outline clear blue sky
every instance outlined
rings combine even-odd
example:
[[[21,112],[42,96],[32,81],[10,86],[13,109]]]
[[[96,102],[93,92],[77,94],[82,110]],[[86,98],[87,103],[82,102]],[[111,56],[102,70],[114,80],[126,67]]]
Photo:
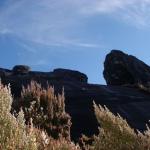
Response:
[[[76,0],[0,0],[0,67],[11,68],[17,64],[25,64],[31,66],[32,70],[51,71],[55,68],[64,68],[78,70],[88,75],[90,84],[91,83],[105,84],[102,73],[103,71],[103,64],[106,54],[112,49],[120,49],[141,59],[148,64],[150,59],[150,0]]]

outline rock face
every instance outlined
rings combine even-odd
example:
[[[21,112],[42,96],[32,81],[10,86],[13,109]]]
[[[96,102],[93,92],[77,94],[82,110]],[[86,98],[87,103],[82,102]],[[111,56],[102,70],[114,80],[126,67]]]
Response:
[[[56,93],[62,91],[63,87],[65,92],[65,97],[66,111],[70,114],[72,123],[71,131],[71,135],[72,139],[76,141],[80,137],[82,133],[89,136],[98,132],[98,124],[96,118],[94,114],[93,103],[93,99],[97,104],[106,105],[113,113],[118,113],[124,118],[126,118],[129,123],[132,127],[140,130],[144,130],[146,124],[150,118],[150,94],[144,92],[134,87],[125,87],[119,85],[130,84],[135,84],[140,83],[148,85],[149,77],[149,67],[141,61],[120,51],[112,51],[106,58],[104,75],[106,80],[109,85],[103,85],[87,84],[87,76],[79,72],[75,71],[68,70],[62,69],[57,69],[52,72],[39,72],[31,71],[25,75],[14,75],[12,70],[0,69],[2,72],[1,81],[5,84],[11,83],[12,92],[13,96],[17,98],[20,94],[23,85],[25,86],[31,82],[32,79],[40,83],[44,88],[47,84],[54,86]],[[14,100],[13,107],[17,109],[18,103]],[[3,72],[6,74],[3,76]]]
[[[150,67],[140,60],[133,56],[126,54],[121,51],[117,50],[112,50],[106,57],[106,59],[104,63],[104,78],[105,78],[108,85],[127,85],[125,84],[134,85],[138,85],[140,84],[146,87],[150,87]]]
[[[86,75],[77,71],[70,70],[66,69],[55,69],[53,72],[53,74],[54,76],[63,80],[77,81],[87,83],[88,79]]]

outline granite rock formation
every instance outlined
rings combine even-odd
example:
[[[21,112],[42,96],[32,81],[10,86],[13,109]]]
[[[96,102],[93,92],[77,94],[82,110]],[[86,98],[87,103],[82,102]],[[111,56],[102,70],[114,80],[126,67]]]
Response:
[[[140,60],[135,57],[131,55],[126,54],[121,51],[117,50],[112,50],[106,57],[106,59],[104,63],[104,77],[108,85],[142,85],[145,87],[150,87],[150,67]]]
[[[104,73],[108,85],[103,85],[91,84],[87,83],[87,76],[79,72],[69,70],[57,69],[52,72],[39,72],[31,71],[25,74],[21,75],[14,75],[12,70],[0,69],[0,73],[1,79],[4,84],[11,83],[12,92],[13,96],[17,98],[20,94],[23,85],[25,86],[31,82],[32,79],[40,83],[43,87],[47,87],[47,83],[55,87],[55,93],[61,92],[63,87],[64,88],[66,100],[65,99],[66,106],[66,110],[72,118],[71,137],[72,135],[73,140],[77,140],[82,134],[91,135],[98,132],[98,124],[95,117],[94,113],[93,104],[93,99],[97,104],[106,105],[113,113],[119,113],[122,117],[127,119],[127,120],[131,126],[140,130],[145,130],[145,123],[147,123],[150,118],[150,94],[143,91],[135,87],[131,86],[127,87],[119,85],[130,84],[135,84],[139,82],[146,85],[148,84],[149,76],[149,67],[141,61],[132,56],[127,55],[120,51],[112,51],[106,58],[105,65],[105,69]],[[17,100],[13,104],[13,108],[17,109],[18,105]],[[111,76],[112,72],[117,77]],[[143,73],[145,75],[142,77]]]

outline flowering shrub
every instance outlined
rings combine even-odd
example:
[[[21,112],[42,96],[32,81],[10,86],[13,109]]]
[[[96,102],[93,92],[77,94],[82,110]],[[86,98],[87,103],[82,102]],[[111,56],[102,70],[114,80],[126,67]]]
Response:
[[[23,88],[22,95],[21,103],[23,104],[23,108],[25,116],[25,120],[26,119],[28,123],[29,121],[32,117],[34,126],[39,127],[43,129],[47,132],[49,136],[51,136],[56,139],[63,137],[69,140],[70,140],[70,133],[71,119],[69,115],[65,112],[65,106],[64,99],[65,101],[64,92],[60,95],[59,93],[57,97],[54,93],[54,88],[48,86],[47,89],[43,89],[39,83],[32,81],[31,83],[27,88]]]

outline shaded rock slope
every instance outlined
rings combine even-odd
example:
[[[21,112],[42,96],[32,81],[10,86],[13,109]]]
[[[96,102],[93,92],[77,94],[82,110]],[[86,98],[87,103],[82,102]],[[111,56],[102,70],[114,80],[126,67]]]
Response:
[[[87,81],[88,79],[86,75],[77,71],[70,70],[64,69],[56,69],[52,72],[39,72],[31,71],[30,67],[24,66],[16,66],[11,70],[0,68],[0,76],[3,83],[6,84],[11,83],[12,92],[15,97],[19,97],[22,85],[28,85],[32,79],[42,84],[42,86],[46,87],[47,83],[55,87],[56,93],[61,91],[63,87],[65,91],[66,103],[66,111],[71,115],[72,119],[71,135],[74,140],[81,136],[82,133],[88,135],[92,135],[98,132],[98,125],[94,114],[93,105],[93,100],[98,104],[105,105],[112,111],[115,113],[118,113],[122,116],[127,119],[127,120],[131,126],[140,130],[145,130],[145,123],[147,123],[150,118],[150,94],[143,91],[133,86],[123,86],[126,85],[135,85],[136,83],[140,83],[144,85],[149,85],[150,77],[150,70],[149,66],[143,63],[143,62],[132,56],[130,56],[120,51],[114,50],[109,54],[107,56],[104,65],[105,65],[104,76],[108,84],[109,85],[103,85],[89,84]],[[13,106],[17,108],[17,104]]]

